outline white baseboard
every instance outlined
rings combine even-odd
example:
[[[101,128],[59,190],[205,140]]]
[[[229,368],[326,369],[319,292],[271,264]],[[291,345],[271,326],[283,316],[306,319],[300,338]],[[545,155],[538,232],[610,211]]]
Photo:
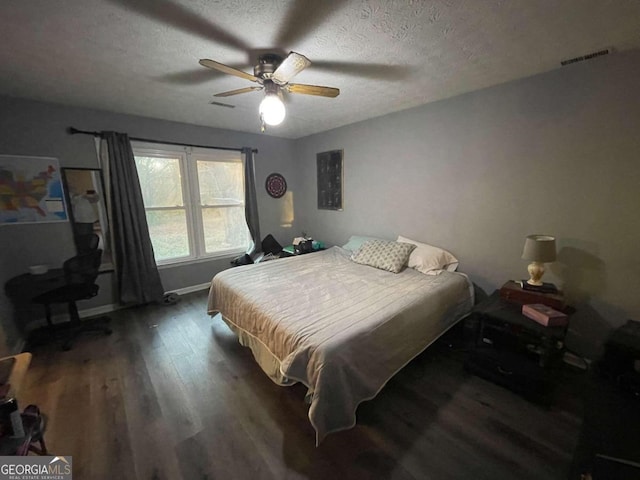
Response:
[[[80,310],[78,312],[80,318],[84,318],[104,315],[109,313],[126,307],[116,304],[108,304],[97,307]],[[36,328],[41,327],[46,325],[46,320],[44,317],[40,317],[29,322],[25,326],[25,331],[30,331]],[[52,316],[52,320],[53,324],[67,322],[69,319],[69,314],[66,312],[56,314]],[[25,348],[23,344],[21,348]]]
[[[108,304],[93,308],[81,310],[79,310],[79,314],[80,318],[83,318],[108,314],[108,313],[128,307],[116,304]],[[179,295],[183,295],[211,288],[210,287],[210,282],[178,289],[165,292],[168,293],[175,293]],[[54,322],[57,317],[63,318],[65,315],[68,319],[68,315],[64,314],[59,316],[54,316]]]
[[[114,311],[122,309],[128,307],[115,304],[109,304],[91,308],[78,310],[79,318],[85,318],[104,315]],[[58,314],[52,316],[52,322],[54,323],[65,322],[69,320],[69,314],[66,312]],[[43,325],[46,319],[42,318]]]
[[[83,309],[78,311],[79,317],[84,318],[98,316],[108,314],[108,313],[128,307],[117,304],[109,304],[91,308]],[[179,295],[183,295],[200,291],[210,288],[210,282],[182,288],[165,292],[168,293],[175,293]],[[40,326],[44,326],[46,322],[44,317],[32,320],[24,327],[27,331]],[[52,317],[52,322],[55,323],[68,321],[69,317],[67,312],[57,314]],[[16,348],[24,348],[24,340],[22,340],[21,344],[16,345]]]
[[[121,309],[128,307],[115,304],[109,304],[89,309],[80,310],[79,313],[80,318],[102,315]],[[182,288],[168,291],[165,293],[175,293],[179,295],[184,295],[208,289],[210,288],[211,282],[200,284]]]
[[[79,310],[79,317],[82,318],[97,316],[102,315],[118,310],[128,307],[115,304],[108,304],[97,307],[87,309]],[[54,321],[58,317],[66,317],[68,320],[68,313],[63,315],[58,315],[54,317]]]
[[[210,288],[211,282],[201,284],[183,288],[172,290],[165,293],[175,293],[179,295],[183,295],[200,291]]]

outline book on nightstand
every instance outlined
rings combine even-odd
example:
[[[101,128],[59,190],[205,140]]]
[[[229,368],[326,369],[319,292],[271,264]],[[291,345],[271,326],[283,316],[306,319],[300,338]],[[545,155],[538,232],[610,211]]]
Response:
[[[500,297],[510,302],[522,305],[527,304],[545,304],[559,311],[568,313],[564,297],[561,292],[555,293],[549,293],[532,291],[523,289],[519,281],[508,281],[500,288]]]
[[[545,326],[566,326],[568,323],[568,315],[558,311],[544,304],[526,304],[522,306],[522,314],[527,317]]]
[[[558,293],[558,288],[552,283],[543,282],[543,285],[532,285],[526,282],[528,280],[522,280],[517,282],[523,290],[525,290],[543,293],[554,293],[552,294]]]

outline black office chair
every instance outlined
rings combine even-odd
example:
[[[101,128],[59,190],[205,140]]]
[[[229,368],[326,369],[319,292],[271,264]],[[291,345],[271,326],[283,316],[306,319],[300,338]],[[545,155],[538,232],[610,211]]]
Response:
[[[98,235],[94,233],[84,234],[76,235],[74,238],[78,254],[87,253],[91,252],[98,249],[99,243],[99,239]]]
[[[113,332],[107,325],[110,319],[106,317],[102,317],[94,319],[80,320],[76,302],[80,300],[89,299],[97,295],[99,287],[96,283],[102,256],[102,250],[95,248],[92,250],[84,251],[64,262],[63,267],[66,285],[39,295],[33,299],[33,302],[44,306],[48,325],[47,331],[49,335],[58,333],[65,337],[62,348],[66,351],[70,349],[75,339],[81,334],[87,332],[102,332],[108,335]],[[51,317],[51,304],[67,303],[70,318],[69,322],[53,324]]]

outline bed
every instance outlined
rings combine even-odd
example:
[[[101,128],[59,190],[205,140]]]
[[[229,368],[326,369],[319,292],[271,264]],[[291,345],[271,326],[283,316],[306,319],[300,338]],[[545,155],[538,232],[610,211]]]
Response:
[[[351,252],[340,247],[333,247],[324,251],[229,269],[217,274],[212,281],[208,302],[208,314],[218,314],[238,337],[241,344],[251,349],[258,364],[275,383],[285,386],[301,381],[308,389],[306,399],[310,404],[308,417],[316,432],[316,445],[329,433],[353,427],[356,422],[356,409],[361,402],[375,397],[391,377],[470,311],[473,303],[473,287],[465,274],[443,271],[438,275],[426,275],[409,267],[395,273],[352,262]]]

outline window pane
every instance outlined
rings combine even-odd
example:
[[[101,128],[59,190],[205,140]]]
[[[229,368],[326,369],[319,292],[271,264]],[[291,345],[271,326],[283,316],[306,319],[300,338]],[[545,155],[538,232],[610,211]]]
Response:
[[[183,206],[183,200],[179,158],[152,157],[146,156],[135,156],[136,165],[140,182],[145,207]]]
[[[241,162],[227,162],[197,161],[200,195],[202,205],[232,205],[243,204],[244,200],[244,193],[243,170]]]
[[[186,210],[163,210],[161,211],[147,211],[146,214],[156,261],[165,260],[178,257],[185,257],[189,255],[189,247],[186,218]]]
[[[244,207],[228,207],[224,208],[202,208],[205,243],[205,252],[212,253],[216,251],[230,249],[245,249],[249,244],[249,233],[245,218]]]

